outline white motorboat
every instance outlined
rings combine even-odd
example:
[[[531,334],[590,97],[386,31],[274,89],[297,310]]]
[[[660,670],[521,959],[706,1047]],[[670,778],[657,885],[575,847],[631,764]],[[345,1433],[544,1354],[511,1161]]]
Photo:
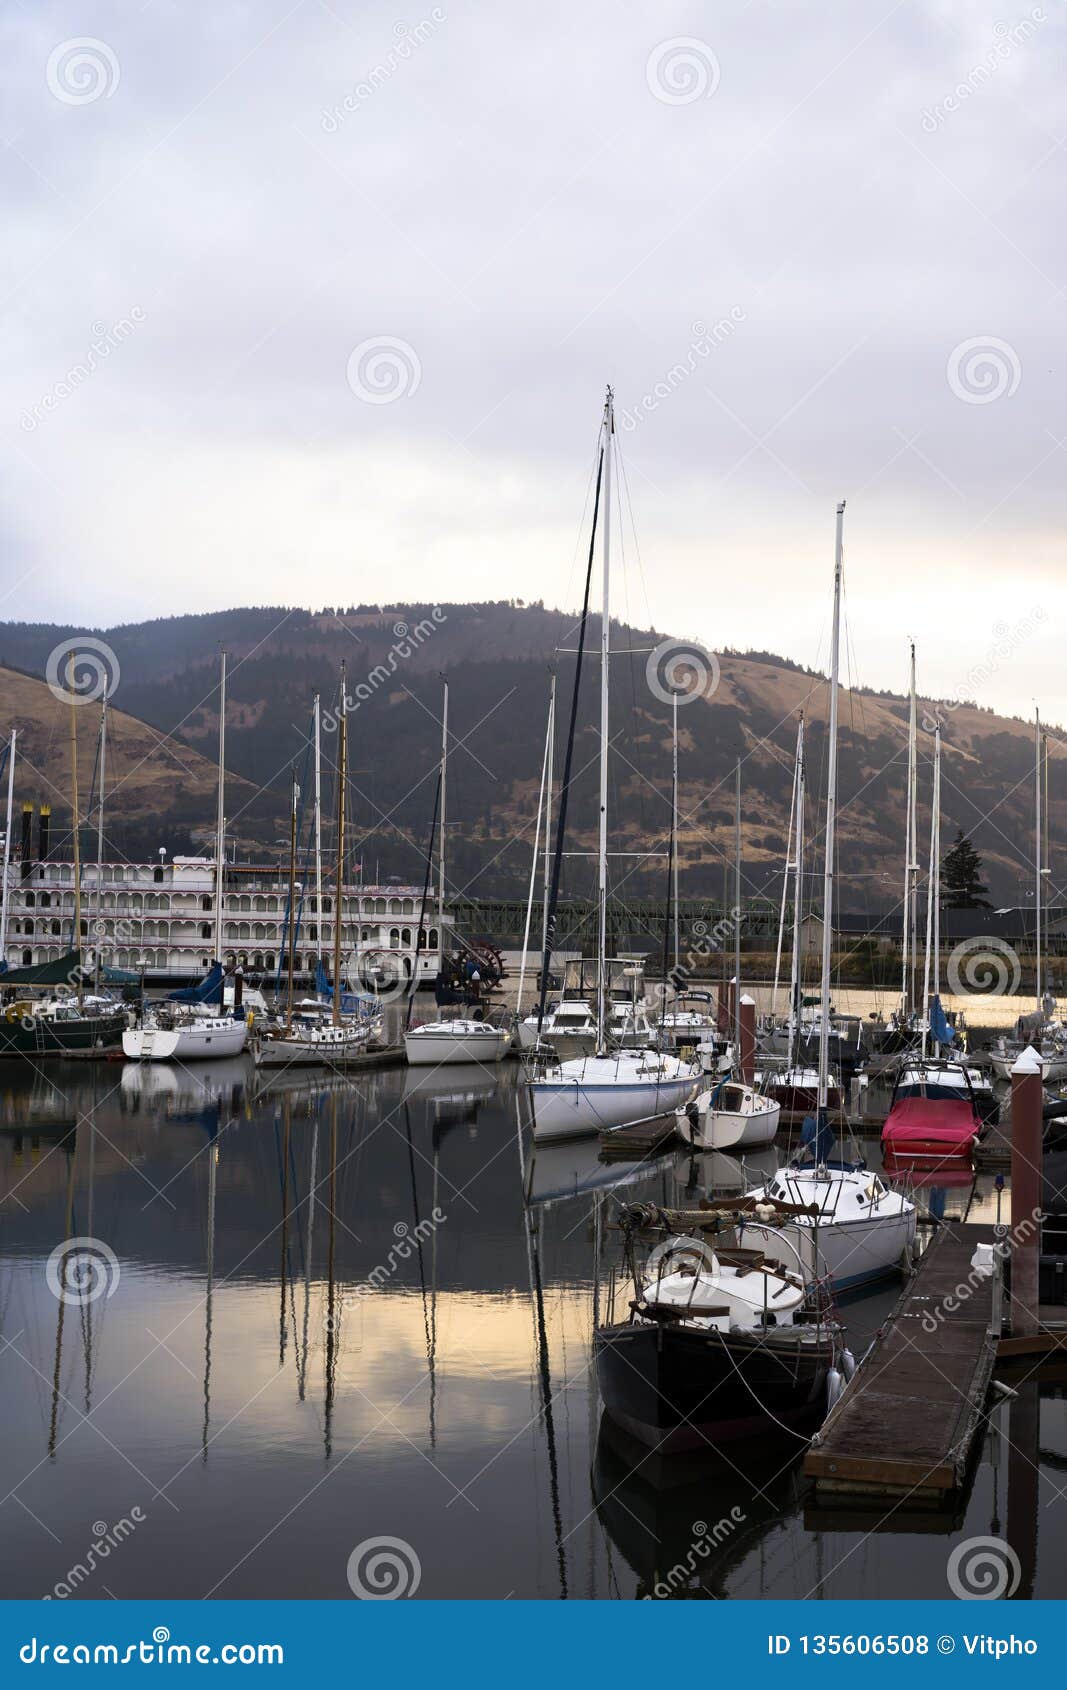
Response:
[[[123,1052],[129,1061],[181,1061],[228,1058],[239,1055],[246,1046],[248,1031],[246,1022],[220,1015],[198,1014],[187,1016],[161,1015],[134,1027],[125,1029],[122,1036]]]
[[[687,1048],[703,1049],[708,1043],[714,1045],[718,1034],[717,1013],[710,993],[699,991],[679,992],[660,1020],[661,1037],[676,1049]]]
[[[622,1127],[670,1113],[684,1106],[695,1095],[701,1079],[699,1066],[650,1050],[621,1050],[609,1053],[576,1058],[547,1067],[541,1076],[529,1083],[535,1141],[576,1137]]]
[[[426,1023],[410,1028],[404,1034],[405,1051],[408,1063],[413,1066],[437,1066],[454,1063],[495,1063],[504,1057],[510,1041],[508,1030],[479,1019],[467,1018],[454,1018]]]
[[[742,1241],[749,1248],[758,1239],[769,1258],[794,1267],[798,1258],[807,1277],[828,1279],[836,1291],[856,1287],[891,1273],[904,1262],[915,1238],[916,1208],[903,1194],[886,1186],[878,1175],[863,1168],[820,1164],[807,1167],[790,1166],[779,1170],[751,1194],[810,1209],[813,1213],[795,1215],[785,1226],[744,1222]]]
[[[772,1142],[778,1128],[781,1105],[743,1082],[724,1080],[712,1089],[702,1092],[685,1107],[676,1112],[678,1136],[695,1148],[722,1150],[761,1146]]]

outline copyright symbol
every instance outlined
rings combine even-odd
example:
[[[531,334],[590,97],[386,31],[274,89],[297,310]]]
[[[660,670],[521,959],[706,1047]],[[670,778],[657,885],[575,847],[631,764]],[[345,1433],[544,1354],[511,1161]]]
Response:
[[[949,1655],[953,1653],[956,1646],[954,1637],[943,1635],[937,1639],[937,1646],[938,1652],[944,1655]]]

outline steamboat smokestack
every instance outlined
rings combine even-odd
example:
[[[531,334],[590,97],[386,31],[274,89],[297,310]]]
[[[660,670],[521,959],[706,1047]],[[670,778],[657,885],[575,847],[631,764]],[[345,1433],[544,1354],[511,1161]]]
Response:
[[[23,804],[22,819],[20,863],[21,861],[21,879],[24,881],[31,877],[33,864],[32,853],[32,831],[33,805],[27,802]]]
[[[38,839],[38,860],[43,863],[48,860],[49,848],[50,805],[41,804],[39,814]]]

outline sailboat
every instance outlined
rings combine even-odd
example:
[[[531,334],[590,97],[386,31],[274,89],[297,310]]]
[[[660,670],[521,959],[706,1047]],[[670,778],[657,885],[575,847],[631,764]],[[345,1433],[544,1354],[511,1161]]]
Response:
[[[245,1049],[249,1029],[244,1019],[224,1012],[222,969],[225,843],[225,733],[227,660],[225,651],[221,655],[219,737],[219,761],[216,826],[215,965],[206,978],[195,987],[172,993],[167,1001],[176,1008],[160,1006],[142,1014],[138,1026],[125,1028],[122,1037],[123,1053],[129,1061],[178,1061],[231,1058]],[[219,1012],[211,1014],[207,1006],[217,997]]]
[[[828,775],[824,867],[823,916],[816,1112],[805,1121],[800,1153],[787,1168],[778,1171],[761,1189],[762,1198],[793,1206],[797,1212],[786,1228],[771,1229],[759,1224],[745,1228],[745,1242],[760,1241],[767,1252],[787,1266],[799,1261],[806,1276],[828,1280],[836,1290],[860,1284],[893,1270],[914,1238],[917,1211],[903,1195],[888,1188],[860,1162],[853,1165],[828,1160],[834,1137],[828,1123],[830,1020],[830,980],[832,949],[834,860],[837,796],[839,670],[844,504],[838,505],[836,523],[830,693]]]
[[[942,1049],[953,1046],[955,1035],[946,1018],[940,999],[940,866],[941,724],[934,726],[934,752],[923,994],[928,1009],[923,1025],[921,1056],[906,1062],[897,1077],[882,1137],[883,1150],[897,1157],[941,1158],[946,1155],[968,1156],[984,1125],[978,1102],[978,1088],[984,1084],[994,1110],[1000,1111],[987,1079],[965,1060],[941,1057]]]
[[[287,1010],[285,1016],[257,1030],[255,1060],[257,1068],[285,1068],[326,1064],[336,1067],[363,1055],[370,1041],[382,1029],[379,1015],[344,1016],[341,957],[343,918],[347,767],[347,722],[348,706],[345,662],[341,663],[338,721],[337,833],[333,935],[333,973],[332,1006],[315,1001],[295,1005],[293,999],[295,933],[296,929],[295,864],[296,787],[292,799],[290,822],[290,872]],[[318,815],[316,819],[316,914],[321,916],[321,840]],[[318,760],[316,756],[316,809],[319,810]],[[321,944],[321,925],[317,925],[317,942]],[[316,698],[316,739],[319,718]]]
[[[608,806],[611,518],[612,455],[614,450],[613,393],[609,386],[604,406],[593,519],[563,787],[558,821],[551,902],[542,972],[539,1024],[543,1025],[572,763],[575,728],[602,482],[604,494],[603,575],[602,579],[599,798],[598,911],[596,1042],[593,1052],[562,1061],[550,1061],[528,1084],[535,1141],[613,1130],[663,1115],[685,1105],[696,1093],[702,1074],[698,1066],[657,1050],[609,1047],[609,992],[607,962]]]
[[[795,821],[795,853],[793,861],[789,861],[787,845],[786,880],[792,868],[794,893],[789,1007],[784,1026],[785,1068],[779,1071],[769,1067],[757,1077],[761,1089],[767,1098],[788,1111],[799,1112],[820,1107],[820,1097],[817,1046],[815,1063],[803,1062],[801,1055],[801,1018],[802,1004],[801,973],[804,896],[804,860],[806,785],[805,725],[802,713],[798,723],[795,762],[793,811],[791,823]],[[836,1074],[828,1073],[823,1106],[835,1109],[841,1108],[842,1089]],[[787,888],[783,885],[783,918]],[[780,1035],[772,1035],[772,1045]],[[827,1054],[829,1058],[830,1043],[828,1035]]]
[[[411,999],[409,999],[409,1023],[404,1033],[405,1054],[409,1065],[430,1066],[453,1063],[495,1063],[503,1058],[510,1042],[509,1031],[483,1019],[480,1010],[466,1016],[449,1017],[410,1026]],[[445,872],[445,815],[448,723],[448,682],[444,681],[442,731],[438,795],[439,826],[438,833],[438,934],[444,934]],[[423,926],[420,918],[419,943],[422,943]]]

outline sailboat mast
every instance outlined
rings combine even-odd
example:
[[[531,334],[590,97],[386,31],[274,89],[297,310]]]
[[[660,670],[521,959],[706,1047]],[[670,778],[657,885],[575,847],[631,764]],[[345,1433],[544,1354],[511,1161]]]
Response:
[[[606,396],[604,416],[605,449],[602,624],[601,631],[600,789],[599,794],[598,913],[597,1026],[597,1052],[602,1054],[605,1048],[607,1009],[606,957],[607,951],[608,796],[609,675],[610,647],[610,554],[613,423],[613,392],[609,386]]]
[[[316,693],[314,699],[314,826],[315,848],[315,911],[316,955],[321,957],[322,951],[322,848],[321,825],[321,714],[320,695]]]
[[[1040,1012],[1042,1008],[1042,848],[1042,741],[1040,711],[1035,710],[1035,944],[1035,984],[1036,1008]]]
[[[906,1020],[915,1008],[915,975],[917,932],[917,711],[915,643],[910,643],[910,671],[907,806],[906,813],[905,872],[902,952],[902,1011]]]
[[[798,725],[796,784],[796,831],[795,854],[793,935],[788,1026],[788,1069],[792,1071],[795,1059],[796,1044],[799,1032],[800,1000],[801,938],[802,933],[805,784],[804,719],[802,713]]]
[[[5,833],[3,859],[3,881],[0,893],[0,961],[6,960],[6,951],[9,897],[9,874],[13,802],[13,784],[16,749],[17,729],[12,729],[9,745]]]
[[[290,832],[289,897],[288,926],[288,954],[287,1033],[292,1033],[295,961],[296,910],[295,902],[296,884],[296,851],[298,791],[294,772],[291,794]]]
[[[446,784],[449,688],[448,681],[443,680],[443,701],[440,767],[439,840],[438,865],[438,901],[437,921],[440,958],[444,957],[444,922],[446,867],[446,807]]]
[[[833,890],[837,784],[837,760],[840,622],[843,563],[843,525],[845,504],[843,500],[837,507],[836,519],[833,621],[832,625],[827,799],[823,888],[823,916],[818,1091],[818,1107],[821,1117],[827,1106],[830,1002],[830,980],[833,926]]]
[[[224,649],[221,654],[218,769],[216,839],[215,931],[214,936],[215,960],[221,964],[223,952],[223,920],[225,841],[224,798],[225,770],[225,738],[227,655]]]
[[[97,836],[96,895],[95,901],[97,933],[96,937],[95,970],[97,985],[101,974],[101,940],[103,932],[103,887],[104,798],[105,792],[106,763],[107,693],[106,688],[101,701],[100,734],[100,767]]]
[[[673,962],[676,975],[679,967],[680,955],[679,930],[679,881],[678,848],[678,694],[676,689],[672,693],[672,731],[673,756],[672,779],[672,835],[673,897]]]
[[[935,727],[934,782],[934,859],[933,864],[934,886],[933,917],[933,994],[940,995],[941,910],[941,765],[942,750],[940,722]]]
[[[733,926],[734,930],[734,980],[733,1003],[733,1032],[735,1063],[740,1064],[741,1021],[740,1016],[741,976],[741,919],[742,873],[741,794],[741,762],[738,758],[735,773],[735,845]]]
[[[339,736],[338,755],[336,882],[333,934],[333,1001],[332,1020],[334,1027],[340,1026],[341,1017],[341,949],[343,897],[347,723],[346,666],[342,659],[340,682],[341,701],[338,732]]]
[[[70,729],[73,842],[74,916],[74,949],[78,952],[79,958],[77,998],[80,1006],[83,998],[83,978],[81,966],[81,878],[79,802],[77,750],[77,709],[78,701],[75,691],[75,652],[71,650],[68,662],[68,688],[70,696]]]
[[[543,955],[547,946],[550,896],[551,864],[552,794],[554,772],[554,756],[556,693],[556,676],[553,671],[550,680],[550,690],[546,750],[544,871],[544,886],[541,951]]]

